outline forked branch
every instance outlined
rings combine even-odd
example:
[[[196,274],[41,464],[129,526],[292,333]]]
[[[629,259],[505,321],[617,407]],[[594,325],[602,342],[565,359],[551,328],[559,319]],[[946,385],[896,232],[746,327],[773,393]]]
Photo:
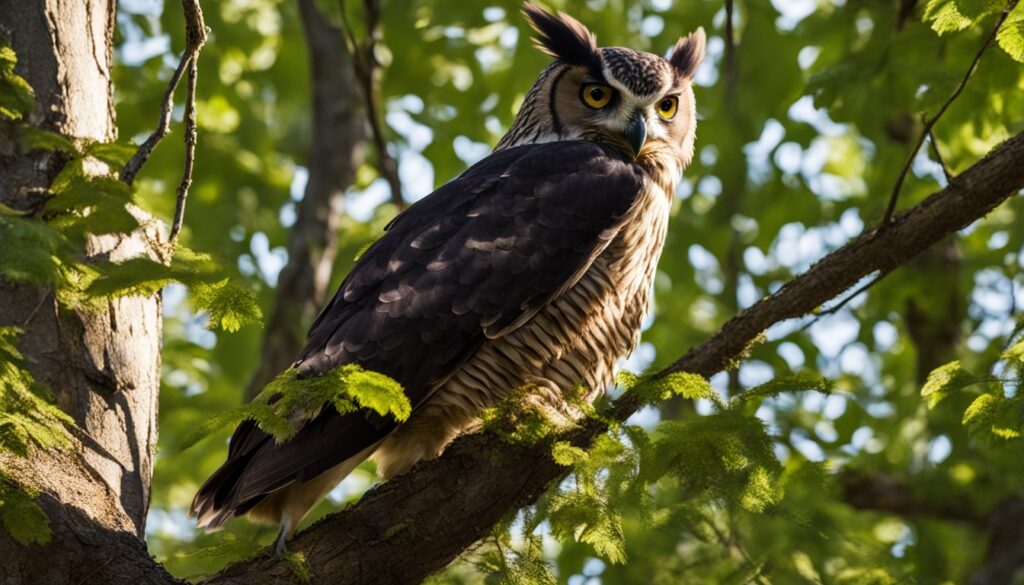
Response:
[[[948,169],[938,152],[938,146],[935,142],[932,132],[935,125],[949,107],[959,96],[974,73],[984,53],[996,37],[1000,29],[1010,14],[1018,4],[1019,0],[1008,0],[996,23],[991,32],[979,48],[970,65],[953,92],[933,116],[925,120],[924,127],[901,169],[889,198],[882,222],[883,227],[889,225],[892,220],[902,186],[915,158],[926,138],[931,137],[931,141],[947,179],[950,177]]]
[[[164,95],[157,126],[151,134],[139,147],[122,171],[120,179],[130,186],[161,140],[169,133],[174,103],[174,94],[187,69],[188,76],[184,115],[185,129],[185,159],[182,179],[177,190],[174,216],[168,241],[169,247],[172,253],[183,222],[185,205],[192,180],[197,136],[196,121],[195,90],[198,67],[198,56],[207,39],[207,30],[199,0],[181,0],[186,26],[186,46],[180,61],[169,82]]]

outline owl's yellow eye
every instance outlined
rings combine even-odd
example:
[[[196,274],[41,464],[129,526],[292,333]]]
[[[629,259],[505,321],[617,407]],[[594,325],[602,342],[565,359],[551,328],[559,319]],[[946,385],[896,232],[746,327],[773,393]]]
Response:
[[[657,108],[658,113],[663,119],[668,120],[672,119],[676,113],[678,106],[678,98],[675,96],[667,96],[658,103]]]
[[[601,109],[608,105],[611,100],[613,94],[611,88],[606,85],[597,83],[585,84],[581,89],[581,100],[588,106],[595,109]]]

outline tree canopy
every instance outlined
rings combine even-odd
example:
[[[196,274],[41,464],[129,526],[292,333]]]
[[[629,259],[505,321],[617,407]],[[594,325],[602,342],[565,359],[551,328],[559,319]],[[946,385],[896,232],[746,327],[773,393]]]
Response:
[[[1015,0],[829,0],[593,0],[545,3],[586,23],[602,46],[625,46],[661,54],[699,25],[708,31],[708,57],[696,76],[697,153],[676,194],[670,228],[654,289],[654,312],[611,397],[597,404],[577,434],[561,435],[526,416],[508,423],[515,402],[488,413],[484,434],[548,457],[555,482],[539,498],[519,497],[456,561],[427,579],[432,584],[760,583],[765,584],[1024,583],[1024,312],[1024,233],[1019,183],[998,179],[1014,165],[982,157],[1004,142],[1019,153],[1024,120],[1024,11]],[[548,58],[533,48],[517,2],[221,0],[204,5],[208,37],[198,58],[195,109],[198,139],[181,236],[173,256],[94,264],[77,260],[86,233],[132,230],[150,216],[172,224],[185,154],[182,96],[171,111],[171,129],[131,185],[80,170],[94,158],[120,169],[154,128],[167,85],[186,46],[186,16],[176,2],[124,0],[118,5],[113,75],[119,140],[85,143],[28,127],[19,130],[19,149],[62,152],[69,161],[53,184],[45,215],[0,207],[0,277],[50,288],[66,304],[87,304],[162,291],[164,317],[158,441],[145,537],[150,551],[175,577],[199,581],[271,543],[276,530],[235,519],[220,533],[200,534],[185,513],[199,485],[223,460],[230,422],[249,416],[272,428],[277,418],[265,404],[241,408],[276,372],[258,372],[261,362],[291,358],[272,339],[300,338],[321,303],[401,206],[412,203],[490,153]],[[25,370],[16,327],[0,329],[0,450],[58,449],[73,425]],[[0,521],[14,537],[29,542],[49,538],[40,512],[0,469]],[[0,47],[0,118],[16,121],[32,109],[31,92],[15,70],[18,55]],[[376,481],[370,461],[347,478],[304,522],[311,524],[355,502]],[[354,390],[331,400],[379,401],[382,412],[409,408],[388,398],[389,383],[357,370],[338,373]],[[727,321],[787,287],[795,293],[751,316],[763,329]],[[322,88],[338,106],[352,115],[324,128],[316,101]],[[295,287],[288,270],[311,273],[326,267],[319,294]],[[323,226],[304,207],[325,177],[341,184],[318,203]],[[317,580],[314,560],[297,553],[288,559],[293,577]],[[351,174],[318,166],[336,148]],[[383,541],[416,525],[412,517],[395,520]],[[303,307],[289,318],[275,316],[290,299]],[[463,477],[438,477],[452,490],[464,489]],[[742,341],[735,352],[706,345]],[[786,284],[810,270],[804,285]]]

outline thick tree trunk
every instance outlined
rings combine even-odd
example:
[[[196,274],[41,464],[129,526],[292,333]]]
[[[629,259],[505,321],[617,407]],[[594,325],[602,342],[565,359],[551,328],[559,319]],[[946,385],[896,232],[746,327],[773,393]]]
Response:
[[[20,326],[19,344],[31,374],[53,391],[57,404],[75,419],[73,448],[67,453],[37,451],[28,460],[0,454],[0,466],[16,481],[41,493],[37,501],[47,514],[54,535],[48,544],[23,546],[0,530],[0,583],[169,583],[167,576],[146,553],[142,539],[149,500],[157,422],[161,329],[160,296],[121,298],[96,311],[59,306],[50,290],[0,282],[0,325]],[[75,138],[105,141],[115,138],[111,77],[111,45],[115,21],[115,0],[1,0],[0,5],[0,32],[10,41],[19,58],[18,71],[34,88],[37,102],[28,123]],[[14,146],[15,127],[8,125],[0,137],[0,200],[14,208],[29,209],[37,204],[66,158],[52,154],[19,154]],[[150,253],[143,239],[129,235],[108,235],[89,239],[89,257],[119,260]]]

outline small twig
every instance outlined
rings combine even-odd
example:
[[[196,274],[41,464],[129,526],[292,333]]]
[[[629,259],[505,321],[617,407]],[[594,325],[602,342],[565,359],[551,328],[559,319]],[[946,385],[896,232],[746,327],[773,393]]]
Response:
[[[122,171],[120,179],[128,185],[132,185],[135,178],[158,144],[169,133],[173,106],[173,96],[190,62],[196,59],[206,39],[206,28],[201,8],[197,0],[182,0],[186,24],[186,46],[179,63],[169,82],[164,95],[157,127],[153,132],[139,147]]]
[[[378,170],[389,185],[392,203],[401,211],[405,205],[397,170],[397,163],[387,150],[387,143],[384,137],[383,128],[378,112],[379,94],[379,65],[375,56],[375,47],[380,37],[380,8],[378,0],[364,0],[364,7],[367,29],[365,42],[361,45],[355,37],[354,31],[348,19],[344,0],[339,0],[342,26],[349,54],[364,100],[378,162]]]
[[[890,271],[882,271],[874,278],[855,290],[839,302],[828,309],[817,312],[814,317],[800,328],[796,333],[802,333],[808,329],[827,315],[835,314],[855,298],[869,289],[884,278]]]
[[[53,291],[49,288],[44,289],[40,299],[31,312],[22,324],[21,327],[24,328],[28,326],[28,325],[38,312],[51,293]]]
[[[173,106],[173,96],[188,63],[189,59],[183,56],[171,79],[165,92],[157,127],[153,132],[139,147],[122,171],[120,178],[122,182],[132,186],[135,177],[147,160],[159,142],[169,133],[171,117]]]
[[[174,217],[168,241],[168,246],[172,255],[183,223],[185,207],[189,188],[191,187],[197,137],[195,97],[196,97],[197,59],[193,59],[190,63],[187,87],[185,115],[185,159],[182,179],[177,190]]]
[[[928,134],[928,140],[936,160],[941,167],[947,183],[948,184],[952,182],[953,177],[949,169],[942,156],[933,132],[929,129]]]
[[[739,542],[734,530],[730,527],[730,534],[726,535],[715,523],[713,520],[707,519],[706,523],[711,529],[720,543],[727,552],[734,552],[740,556],[743,560],[756,570],[753,581],[760,585],[772,585],[763,573],[761,566],[759,566]]]
[[[952,103],[957,99],[976,70],[982,56],[995,38],[1001,27],[1020,0],[1008,0],[995,25],[991,32],[979,48],[970,66],[951,95],[940,108],[936,114],[926,121],[925,126],[901,169],[889,199],[882,222],[883,227],[891,224],[900,191],[916,155],[920,149],[926,137],[930,135],[934,126]]]
[[[158,144],[169,132],[175,92],[187,67],[188,73],[184,118],[185,128],[185,157],[183,175],[176,193],[175,211],[169,236],[165,261],[169,262],[183,224],[185,205],[191,184],[197,138],[196,119],[196,84],[198,69],[198,56],[207,38],[207,31],[199,0],[181,0],[186,26],[186,47],[165,92],[157,128],[140,146],[121,173],[121,180],[130,186]]]

